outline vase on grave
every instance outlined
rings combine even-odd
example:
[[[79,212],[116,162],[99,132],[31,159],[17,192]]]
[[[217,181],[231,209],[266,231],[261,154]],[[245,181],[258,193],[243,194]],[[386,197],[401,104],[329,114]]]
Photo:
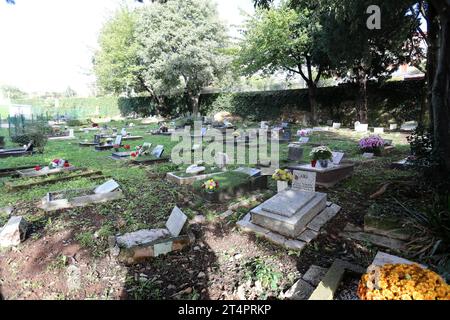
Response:
[[[311,167],[316,167],[317,160],[311,160]]]
[[[286,181],[277,181],[277,191],[278,193],[283,191],[284,190],[288,188],[288,182]]]
[[[318,162],[319,160],[319,164],[321,168],[327,168],[328,166],[328,159],[319,159]]]

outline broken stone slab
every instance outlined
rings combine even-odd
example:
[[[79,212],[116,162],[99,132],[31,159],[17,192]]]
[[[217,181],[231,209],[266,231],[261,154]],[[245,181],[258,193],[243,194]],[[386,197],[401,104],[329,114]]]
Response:
[[[306,227],[314,231],[319,232],[319,231],[323,225],[324,225],[336,215],[340,210],[340,206],[334,204],[331,206],[326,208],[319,214],[315,217],[313,219]]]
[[[327,272],[309,298],[309,300],[332,300],[336,291],[341,283],[344,274],[347,270],[358,273],[364,273],[365,271],[363,267],[357,266],[345,261],[338,259],[336,259],[328,270]]]
[[[325,275],[327,273],[328,269],[315,265],[311,265],[307,272],[303,275],[302,279],[309,283],[310,284],[315,287],[317,286]]]
[[[146,238],[144,243],[138,243],[135,245],[127,248],[119,246],[117,239],[120,237],[112,237],[110,244],[110,252],[112,256],[116,256],[119,262],[129,265],[140,263],[150,258],[159,256],[160,255],[164,255],[173,251],[181,250],[195,241],[195,237],[192,232],[188,230],[186,234],[180,235],[176,237],[171,236],[169,232],[166,230],[168,235],[161,238],[156,238],[154,241],[148,242]]]
[[[103,184],[95,188],[94,191],[95,194],[103,194],[112,192],[120,188],[120,185],[113,179],[111,179],[109,180]]]
[[[309,243],[313,240],[318,236],[319,232],[309,229],[305,229],[299,236],[297,239],[307,243]]]
[[[18,245],[26,239],[27,232],[29,225],[25,218],[21,216],[12,216],[8,221],[3,227],[0,232],[0,247],[9,247]]]
[[[282,298],[289,300],[307,300],[314,290],[314,287],[312,286],[307,282],[302,279],[300,279],[296,282],[295,282],[293,286],[285,292],[282,296]]]
[[[344,228],[344,232],[341,232],[340,235],[351,239],[362,241],[366,241],[379,246],[399,251],[404,250],[406,246],[406,242],[396,239],[394,239],[384,236],[373,234],[363,232],[363,229],[354,226],[350,224],[346,224],[348,225]]]
[[[176,206],[175,206],[169,218],[166,223],[166,227],[169,231],[171,235],[175,237],[179,235],[185,224],[187,220],[187,216]]]
[[[125,234],[116,238],[116,241],[119,246],[123,248],[129,248],[140,245],[145,245],[154,242],[159,239],[165,238],[170,236],[170,232],[166,229],[145,229]]]
[[[194,164],[194,165],[189,166],[186,170],[186,173],[189,174],[198,174],[205,171],[206,169],[206,167],[202,166],[198,166]]]
[[[69,265],[71,266],[68,266],[66,271],[67,275],[67,279],[66,282],[69,292],[73,292],[77,291],[81,289],[81,271],[78,267],[74,265]]]

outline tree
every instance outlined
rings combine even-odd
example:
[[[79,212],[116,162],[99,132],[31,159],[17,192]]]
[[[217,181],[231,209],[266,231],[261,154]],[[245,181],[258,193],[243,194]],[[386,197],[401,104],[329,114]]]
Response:
[[[358,83],[360,89],[359,102],[357,106],[359,110],[359,121],[368,123],[368,110],[367,87],[369,80],[384,81],[402,64],[411,61],[411,50],[407,50],[407,45],[420,23],[419,19],[413,15],[406,13],[410,10],[411,1],[405,0],[392,1],[388,0],[330,0],[330,11],[324,27],[327,40],[325,45],[326,49],[330,54],[336,75],[344,79]],[[367,8],[372,5],[377,5],[381,10],[381,29],[369,29],[366,24],[369,16],[366,12]]]
[[[1,87],[0,90],[4,96],[10,99],[16,100],[18,99],[22,99],[27,97],[27,93],[18,88],[14,86],[11,86],[5,85]]]
[[[322,12],[319,6],[313,6],[305,2],[305,6],[294,10],[285,5],[275,8],[258,10],[255,16],[247,22],[247,27],[244,33],[245,38],[242,43],[237,63],[243,72],[250,75],[260,71],[267,73],[273,73],[280,69],[292,74],[299,74],[307,84],[308,88],[312,122],[317,123],[317,104],[316,97],[317,85],[321,77],[329,67],[329,59],[327,53],[323,51]],[[313,74],[316,68],[317,72]]]
[[[73,97],[77,96],[77,92],[69,86],[69,88],[68,86],[64,92],[64,96],[67,97]]]
[[[135,12],[131,11],[126,8],[122,8],[116,12],[112,19],[107,22],[102,29],[99,38],[99,42],[100,50],[96,52],[94,59],[94,71],[96,75],[99,86],[104,92],[120,94],[125,92],[129,94],[132,91],[139,92],[146,89],[143,85],[143,79],[141,73],[143,68],[138,57],[138,44],[135,37],[135,30],[137,21]]]
[[[223,51],[227,44],[227,38],[225,28],[218,18],[217,10],[208,0],[192,0],[180,1],[170,0],[163,4],[157,3],[140,9],[135,34],[139,44],[138,54],[142,64],[145,68],[142,73],[145,86],[151,89],[157,97],[184,95],[189,102],[189,106],[194,115],[198,115],[199,107],[199,99],[201,91],[204,87],[210,85],[223,74],[227,60]]]

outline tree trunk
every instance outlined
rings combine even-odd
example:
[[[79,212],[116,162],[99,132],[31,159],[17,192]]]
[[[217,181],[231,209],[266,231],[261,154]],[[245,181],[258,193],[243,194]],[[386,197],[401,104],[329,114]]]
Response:
[[[311,121],[313,125],[316,125],[318,120],[317,113],[317,87],[313,80],[312,81],[308,83],[308,94],[310,106],[311,114]]]
[[[192,93],[188,93],[188,97],[190,104],[190,105],[194,119],[199,117],[199,102],[200,94]]]
[[[363,124],[368,124],[368,107],[367,86],[367,75],[363,72],[365,71],[361,71],[361,75],[358,79],[359,83],[359,95],[360,93],[359,102],[359,121]]]
[[[429,127],[431,134],[434,130],[433,125],[434,121],[432,102],[432,95],[433,83],[436,69],[437,49],[437,43],[438,27],[436,18],[436,12],[432,5],[427,5],[427,16],[426,16],[428,32],[427,33],[428,38],[427,41],[428,46],[427,51],[426,80],[427,88],[426,101],[428,109],[429,117]]]
[[[436,67],[436,73],[433,81],[432,94],[433,120],[434,118],[434,138],[433,153],[440,165],[439,173],[435,175],[446,179],[450,169],[450,156],[449,111],[450,61],[450,36],[449,32],[450,26],[450,12],[443,10],[439,14],[440,25],[438,57]]]

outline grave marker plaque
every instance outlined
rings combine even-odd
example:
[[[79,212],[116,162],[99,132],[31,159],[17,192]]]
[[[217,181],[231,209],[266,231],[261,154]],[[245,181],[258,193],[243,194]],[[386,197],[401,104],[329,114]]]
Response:
[[[94,191],[97,194],[102,194],[112,192],[119,188],[121,186],[114,180],[112,179],[97,187]]]
[[[333,164],[337,165],[340,164],[341,161],[344,156],[344,153],[340,152],[332,152],[332,160]]]
[[[293,173],[293,177],[292,188],[295,189],[303,190],[304,191],[315,192],[316,178],[316,172],[294,170]]]
[[[180,233],[187,219],[187,216],[176,206],[175,206],[169,218],[166,223],[166,227],[172,235],[172,236],[177,237]]]
[[[160,158],[162,155],[164,151],[164,146],[162,145],[158,145],[153,149],[152,154],[152,155],[156,157],[156,158]]]

